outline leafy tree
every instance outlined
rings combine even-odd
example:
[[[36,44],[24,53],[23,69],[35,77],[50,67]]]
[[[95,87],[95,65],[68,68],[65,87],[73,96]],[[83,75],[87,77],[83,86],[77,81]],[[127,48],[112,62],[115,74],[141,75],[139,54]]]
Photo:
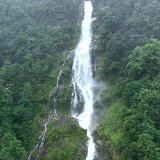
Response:
[[[95,53],[100,53],[103,57],[104,63],[102,68],[103,78],[104,80],[109,79],[116,90],[112,98],[107,100],[111,102],[103,102],[107,104],[105,105],[112,104],[107,112],[107,117],[101,125],[99,130],[99,134],[104,141],[107,140],[110,145],[110,150],[114,160],[135,160],[139,159],[148,160],[159,160],[160,154],[159,147],[160,149],[160,141],[159,137],[160,133],[159,121],[160,113],[159,109],[160,97],[159,77],[160,73],[160,50],[159,23],[158,25],[159,18],[160,2],[157,0],[152,1],[150,0],[113,0],[109,2],[107,7],[97,11],[98,20],[97,25],[99,26],[95,28],[95,32],[99,34],[98,43],[98,48]],[[120,125],[116,127],[116,121]],[[123,105],[119,105],[123,103]]]
[[[25,148],[21,146],[21,142],[20,141],[16,139],[16,137],[12,135],[13,134],[7,132],[2,139],[2,145],[3,147],[0,153],[0,159],[3,160],[21,160],[25,158],[22,156],[26,155]]]
[[[24,159],[24,155],[29,151],[35,136],[32,132],[34,117],[39,114],[43,115],[43,111],[48,102],[48,93],[56,82],[57,72],[57,66],[61,60],[62,54],[65,50],[69,50],[74,44],[77,37],[79,13],[79,6],[82,2],[82,0],[38,0],[18,0],[14,1],[10,0],[6,0],[0,3],[0,143],[0,159],[10,160],[14,160]]]

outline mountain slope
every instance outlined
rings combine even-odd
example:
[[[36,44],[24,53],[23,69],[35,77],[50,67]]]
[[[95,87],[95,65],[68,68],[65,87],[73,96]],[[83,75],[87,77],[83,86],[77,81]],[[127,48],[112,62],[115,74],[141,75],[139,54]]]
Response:
[[[24,159],[24,157],[31,148],[36,144],[35,139],[37,139],[43,127],[41,119],[46,116],[44,109],[47,108],[49,91],[51,91],[56,84],[57,75],[62,64],[66,57],[66,53],[75,45],[75,42],[79,33],[80,8],[81,0],[37,0],[15,0],[17,1],[9,0],[4,0],[0,2],[0,151],[0,159]]]

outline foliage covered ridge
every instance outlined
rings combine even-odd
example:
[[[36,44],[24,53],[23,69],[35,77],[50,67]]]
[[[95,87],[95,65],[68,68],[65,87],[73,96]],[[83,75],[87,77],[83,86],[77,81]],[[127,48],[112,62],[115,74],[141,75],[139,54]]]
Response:
[[[160,2],[157,0],[118,0],[106,1],[102,0],[99,2],[95,0],[93,4],[101,6],[100,4],[106,2],[106,7],[100,8],[96,7],[97,22],[95,22],[95,33],[100,35],[97,41],[98,48],[95,52],[103,55],[103,66],[100,72],[101,77],[106,81],[107,79],[107,84],[112,86],[112,92],[109,87],[104,92],[102,96],[104,103],[109,108],[107,112],[106,118],[98,130],[99,135],[104,144],[110,146],[110,152],[114,160],[160,160],[160,116],[160,87],[159,83],[160,77],[160,29],[159,25],[160,15]]]
[[[48,96],[49,92],[56,85],[56,81],[59,70],[59,66],[61,66],[65,58],[65,54],[74,44],[78,34],[78,21],[80,18],[80,8],[81,0],[23,0],[4,0],[0,2],[0,160],[19,160],[24,159],[30,150],[35,144],[35,139],[37,139],[42,129],[42,117],[45,117],[44,111],[48,102]]]

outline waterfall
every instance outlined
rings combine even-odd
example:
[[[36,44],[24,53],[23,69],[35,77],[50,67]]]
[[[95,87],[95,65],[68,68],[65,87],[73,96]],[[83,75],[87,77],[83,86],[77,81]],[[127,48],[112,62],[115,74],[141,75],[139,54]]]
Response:
[[[72,116],[77,118],[79,121],[80,126],[85,129],[87,129],[87,136],[89,137],[88,146],[88,154],[86,160],[93,160],[94,157],[95,147],[91,133],[90,125],[91,121],[91,115],[93,111],[93,94],[94,82],[92,76],[92,72],[91,57],[90,52],[91,54],[91,47],[90,49],[92,34],[91,26],[92,22],[92,11],[93,11],[91,2],[89,1],[85,1],[84,6],[84,13],[85,11],[84,18],[81,28],[81,38],[75,50],[75,56],[73,61],[72,76],[72,82],[74,90],[73,94],[72,105],[73,105]],[[47,122],[44,125],[44,129],[39,137],[39,141],[35,147],[30,153],[28,159],[28,160],[32,159],[31,158],[32,153],[39,147],[42,147],[43,143],[47,130],[47,125],[52,119],[55,114],[56,116],[56,96],[62,74],[62,69],[65,64],[65,60],[64,62],[57,78],[57,82],[56,86],[51,92],[49,95],[50,100],[53,96],[54,98],[54,110],[51,110],[49,114]],[[79,98],[84,100],[84,106],[83,111],[79,116],[76,110],[76,107],[79,101]],[[68,59],[70,57],[67,57],[67,61]]]
[[[84,6],[84,12],[85,12],[84,16],[84,20],[82,21],[81,32],[81,38],[75,50],[75,56],[74,58],[72,72],[73,70],[72,81],[72,82],[74,89],[72,104],[73,104],[72,116],[77,118],[79,121],[80,126],[85,129],[87,129],[87,136],[89,137],[88,146],[88,154],[86,160],[93,160],[94,156],[95,148],[95,146],[93,142],[93,138],[91,135],[91,131],[89,127],[91,122],[91,115],[93,111],[93,89],[94,85],[92,76],[92,72],[91,55],[90,56],[91,50],[90,46],[91,44],[92,32],[91,28],[92,20],[92,11],[93,11],[91,2],[89,1],[85,1]],[[75,109],[78,103],[78,95],[83,98],[84,102],[84,106],[83,111],[81,114],[76,113],[76,109]]]

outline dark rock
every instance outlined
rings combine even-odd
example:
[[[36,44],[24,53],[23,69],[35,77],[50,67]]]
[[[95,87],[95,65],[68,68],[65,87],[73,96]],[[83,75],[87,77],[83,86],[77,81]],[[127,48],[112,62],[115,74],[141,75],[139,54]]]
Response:
[[[60,122],[62,125],[67,124],[76,123],[74,124],[79,124],[78,120],[77,119],[63,114],[64,113],[58,112],[57,114],[57,118],[55,119],[60,120]]]
[[[104,142],[104,143],[101,141],[97,131],[95,130],[93,134],[94,138],[94,141],[96,145],[96,153],[94,159],[95,160],[113,160],[110,154],[109,150],[109,146],[107,146],[107,141]]]

